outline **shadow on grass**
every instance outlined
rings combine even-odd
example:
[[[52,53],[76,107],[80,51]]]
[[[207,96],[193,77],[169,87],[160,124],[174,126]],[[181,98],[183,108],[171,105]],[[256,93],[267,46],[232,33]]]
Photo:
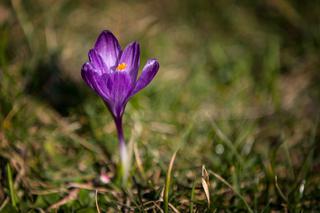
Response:
[[[78,85],[79,84],[65,74],[59,65],[59,58],[57,54],[54,54],[47,59],[43,59],[39,61],[31,75],[30,74],[29,80],[26,86],[26,92],[38,98],[42,101],[46,102],[50,105],[62,115],[65,116],[69,115],[70,110],[76,108],[84,102],[86,96],[84,88]]]

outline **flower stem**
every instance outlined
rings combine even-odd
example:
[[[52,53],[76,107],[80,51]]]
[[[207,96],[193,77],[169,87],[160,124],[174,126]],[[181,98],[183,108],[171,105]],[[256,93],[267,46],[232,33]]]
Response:
[[[115,122],[117,130],[118,137],[119,143],[119,150],[121,162],[121,166],[122,182],[124,186],[127,184],[128,174],[129,176],[130,163],[128,155],[125,141],[124,136],[122,122],[122,116],[115,118]]]

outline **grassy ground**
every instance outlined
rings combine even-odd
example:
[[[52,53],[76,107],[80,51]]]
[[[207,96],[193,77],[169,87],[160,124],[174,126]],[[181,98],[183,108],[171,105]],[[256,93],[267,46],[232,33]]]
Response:
[[[163,201],[168,198],[170,212],[320,212],[319,100],[320,7],[319,1],[234,1],[230,0],[212,1],[101,1],[5,0],[0,3],[0,123],[0,212],[129,212],[162,212],[166,207]],[[150,57],[158,58],[162,67],[153,83],[129,102],[124,118],[126,137],[133,150],[133,167],[128,188],[121,187],[117,167],[119,160],[115,128],[111,116],[100,99],[87,88],[80,78],[80,68],[87,59],[87,52],[102,29],[108,29],[114,32],[123,46],[133,40],[139,41],[142,49],[142,64]],[[171,168],[171,183],[164,194],[170,160],[177,149],[177,154]],[[108,184],[100,180],[104,175],[112,179]]]

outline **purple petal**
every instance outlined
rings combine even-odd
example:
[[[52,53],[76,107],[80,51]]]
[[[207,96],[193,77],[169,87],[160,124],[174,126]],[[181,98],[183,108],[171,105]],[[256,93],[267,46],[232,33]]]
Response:
[[[104,101],[109,101],[109,97],[110,97],[108,88],[106,88],[106,84],[109,74],[102,74],[101,76],[89,62],[86,62],[83,66],[81,72],[82,77],[83,79],[91,89],[95,91]]]
[[[133,89],[130,76],[127,73],[121,72],[105,73],[101,75],[95,72],[90,71],[83,71],[83,78],[92,89],[104,100],[108,107],[115,117],[121,116],[123,113],[128,100],[129,100],[131,92]]]
[[[96,93],[106,102],[109,103],[111,103],[110,96],[110,90],[108,87],[107,83],[109,79],[110,75],[109,74],[105,74],[101,75],[94,73],[92,76],[92,84]]]
[[[140,61],[140,47],[138,43],[137,42],[133,42],[128,45],[127,46],[124,50],[119,61],[119,64],[123,63],[126,64],[126,67],[124,71],[127,71],[130,75],[132,79],[132,82],[135,82],[137,77]]]
[[[118,41],[114,35],[109,31],[105,30],[99,36],[95,44],[95,49],[98,53],[107,67],[110,69],[112,67],[116,65],[121,52],[121,48]]]
[[[113,104],[113,106],[110,106],[115,116],[121,116],[123,113],[128,100],[130,97],[131,92],[133,89],[130,76],[125,73],[121,72],[115,72],[110,75],[110,77],[107,83],[109,91],[110,91],[110,97],[111,101]]]
[[[90,63],[88,62],[86,62],[83,66],[81,70],[81,75],[83,79],[90,88],[94,90],[94,88],[92,84],[92,73],[94,69]]]
[[[138,92],[142,89],[146,87],[152,80],[158,71],[159,69],[159,64],[157,60],[155,59],[149,59],[144,67],[140,76],[136,83],[134,90],[132,92],[131,96],[135,95]]]
[[[100,74],[104,73],[109,71],[109,70],[104,63],[102,59],[95,49],[91,49],[88,54],[89,60],[91,64],[98,72]]]

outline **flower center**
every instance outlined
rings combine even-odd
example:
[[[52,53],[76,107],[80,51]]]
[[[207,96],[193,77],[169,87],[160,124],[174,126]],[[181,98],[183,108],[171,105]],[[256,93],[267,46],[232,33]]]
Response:
[[[118,64],[118,66],[116,68],[117,71],[122,71],[126,69],[127,65],[126,63],[122,63]]]

